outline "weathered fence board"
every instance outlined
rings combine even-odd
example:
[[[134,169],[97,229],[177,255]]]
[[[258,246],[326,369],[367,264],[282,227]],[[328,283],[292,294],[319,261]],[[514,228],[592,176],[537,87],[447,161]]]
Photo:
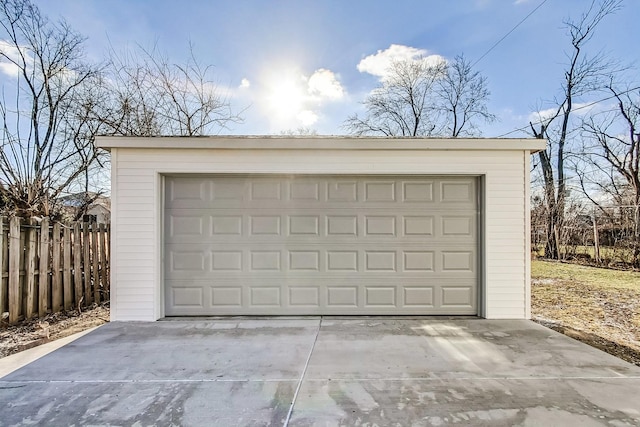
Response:
[[[81,255],[82,257],[81,246],[81,228],[80,223],[75,223],[73,229],[73,266],[74,284],[75,306],[79,307],[83,300],[83,291],[82,270]]]
[[[93,281],[94,301],[97,303],[99,303],[101,299],[99,286],[98,285],[99,280],[98,279],[99,264],[98,249],[98,241],[99,235],[97,227],[93,227],[91,231],[91,249],[92,267],[91,269]]]
[[[9,323],[16,323],[19,318],[21,310],[20,275],[20,261],[22,250],[20,243],[20,218],[12,218],[9,227]]]
[[[35,312],[37,312],[36,297],[36,255],[36,231],[33,226],[33,222],[30,221],[27,226],[26,235],[26,242],[27,240],[25,257],[26,275],[26,318],[32,318]]]
[[[91,276],[90,271],[91,267],[90,260],[91,249],[90,246],[89,227],[89,223],[84,222],[83,227],[82,238],[83,250],[83,271],[85,272],[84,277],[84,293],[87,303],[89,304],[93,303],[93,296],[91,290]]]
[[[57,312],[62,310],[62,285],[61,262],[61,235],[60,237],[61,226],[58,222],[53,225],[53,255],[52,274],[53,278],[52,289],[52,311]]]
[[[68,227],[64,227],[63,234],[63,278],[64,288],[63,292],[64,308],[66,310],[70,310],[73,305],[72,283],[71,264],[71,250],[70,231]]]
[[[103,297],[109,292],[108,277],[107,244],[107,232],[105,224],[99,224],[99,234],[101,235],[99,251],[100,255],[100,280],[103,285]]]
[[[39,290],[38,303],[38,313],[41,318],[47,313],[47,308],[50,307],[49,276],[49,253],[50,249],[49,240],[50,232],[40,232],[40,248],[39,271],[39,277],[38,286]],[[48,218],[44,218],[41,224],[41,230],[49,230],[49,222]]]
[[[12,324],[24,319],[28,319],[64,310],[78,309],[109,299],[109,242],[109,226],[87,223],[64,224],[50,222],[48,218],[44,218],[39,223],[34,220],[22,220],[18,218],[0,218],[0,314]]]

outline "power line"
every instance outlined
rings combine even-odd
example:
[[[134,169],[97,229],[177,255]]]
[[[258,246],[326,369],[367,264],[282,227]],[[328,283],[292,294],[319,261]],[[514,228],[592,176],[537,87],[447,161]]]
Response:
[[[544,0],[535,8],[519,22],[501,38],[495,43],[482,55],[470,66],[473,67],[479,62],[503,41],[531,16],[541,7],[549,0]]]
[[[623,95],[636,90],[640,89],[640,85],[636,87],[632,88],[617,94],[606,97],[578,107],[572,109],[572,112],[580,110],[591,107],[597,104],[617,97],[618,96]],[[538,120],[540,121],[530,123],[530,125],[526,125],[520,128],[515,129],[511,131],[500,135],[495,138],[501,138],[511,134],[517,132],[523,131],[529,128],[531,124],[536,125],[544,123],[546,121],[543,119]]]

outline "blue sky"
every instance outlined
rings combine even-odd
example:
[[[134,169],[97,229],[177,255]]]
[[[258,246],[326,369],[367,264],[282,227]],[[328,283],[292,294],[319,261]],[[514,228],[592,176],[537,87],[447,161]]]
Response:
[[[360,103],[379,81],[375,71],[392,53],[409,55],[416,52],[439,55],[449,59],[461,53],[473,63],[540,4],[545,3],[474,67],[487,77],[491,92],[490,111],[498,116],[499,122],[482,127],[484,137],[498,136],[526,125],[533,110],[546,108],[558,93],[569,43],[562,21],[569,16],[577,17],[591,1],[583,0],[455,0],[448,1],[404,0],[261,1],[257,0],[214,1],[196,0],[40,0],[35,3],[52,19],[63,17],[73,28],[88,38],[86,46],[88,57],[93,60],[103,59],[110,45],[117,51],[139,45],[149,48],[155,45],[174,62],[185,62],[190,41],[198,61],[215,66],[215,78],[221,90],[227,94],[235,111],[243,110],[244,124],[235,124],[221,133],[242,134],[274,134],[304,126],[317,130],[319,134],[344,134],[340,126],[349,114],[361,111]],[[640,64],[640,50],[633,32],[640,14],[640,1],[627,0],[623,10],[604,21],[588,48],[590,53],[604,52],[624,62]],[[596,95],[581,102],[597,100]],[[512,137],[525,135],[513,132]]]

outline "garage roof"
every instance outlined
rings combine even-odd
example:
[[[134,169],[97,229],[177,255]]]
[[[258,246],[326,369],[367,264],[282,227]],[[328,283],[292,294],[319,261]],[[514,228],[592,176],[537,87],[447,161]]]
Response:
[[[538,139],[456,138],[420,138],[398,137],[360,137],[326,136],[297,137],[285,136],[259,136],[220,136],[184,137],[96,137],[96,146],[109,150],[113,148],[179,149],[210,149],[285,150],[295,149],[300,150],[456,150],[481,151],[498,150],[528,150],[534,153],[546,149],[546,140]]]

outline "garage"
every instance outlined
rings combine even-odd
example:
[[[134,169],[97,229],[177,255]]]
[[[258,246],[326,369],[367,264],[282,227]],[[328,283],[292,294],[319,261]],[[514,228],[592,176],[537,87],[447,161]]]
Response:
[[[181,175],[165,177],[165,315],[170,316],[195,315],[302,315],[309,314],[368,315],[393,314],[400,315],[477,315],[478,279],[477,275],[478,217],[476,177],[363,176],[200,176]]]
[[[530,230],[529,217],[530,155],[546,147],[543,139],[451,139],[340,137],[213,136],[205,137],[98,137],[95,144],[111,153],[111,321],[151,321],[174,316],[297,315],[465,315],[496,319],[525,319],[530,317]]]

